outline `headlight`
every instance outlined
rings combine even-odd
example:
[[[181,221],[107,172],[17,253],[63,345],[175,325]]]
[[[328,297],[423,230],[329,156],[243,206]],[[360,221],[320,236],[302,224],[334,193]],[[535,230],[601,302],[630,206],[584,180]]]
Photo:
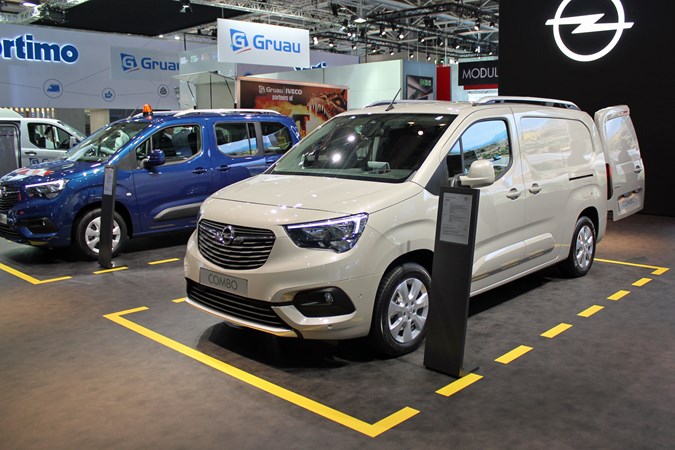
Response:
[[[339,253],[346,252],[355,246],[365,227],[368,218],[368,214],[362,213],[353,216],[317,222],[284,226],[286,231],[296,246],[303,248],[329,249]]]
[[[63,179],[55,181],[35,184],[33,184],[24,186],[29,197],[39,197],[43,198],[52,199],[56,197],[64,188],[68,180]]]

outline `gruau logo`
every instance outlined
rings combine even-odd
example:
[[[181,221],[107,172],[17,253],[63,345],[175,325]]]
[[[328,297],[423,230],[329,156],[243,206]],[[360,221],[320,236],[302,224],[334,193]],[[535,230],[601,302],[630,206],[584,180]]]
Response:
[[[613,23],[596,23],[605,15],[604,13],[566,17],[562,17],[564,10],[573,0],[564,0],[560,5],[557,10],[554,18],[546,21],[546,25],[553,27],[553,32],[555,41],[561,52],[571,59],[582,62],[591,62],[602,58],[612,51],[619,41],[624,30],[632,27],[634,23],[625,21],[625,14],[622,3],[618,0],[610,0],[616,9],[617,17],[617,22]],[[608,45],[598,52],[590,54],[580,54],[573,51],[563,42],[560,31],[560,26],[567,25],[578,25],[571,34],[577,34],[607,32],[613,31],[614,35]]]
[[[240,53],[251,50],[249,46],[248,40],[246,34],[242,31],[237,30],[233,29],[230,29],[231,45],[232,50],[236,53]]]

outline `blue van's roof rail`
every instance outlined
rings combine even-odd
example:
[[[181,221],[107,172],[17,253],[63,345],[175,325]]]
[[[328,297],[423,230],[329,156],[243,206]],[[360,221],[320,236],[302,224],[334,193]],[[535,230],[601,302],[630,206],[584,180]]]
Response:
[[[278,111],[263,109],[197,109],[195,110],[187,110],[179,112],[174,115],[177,117],[181,117],[194,115],[213,114],[219,114],[223,115],[230,114],[268,114],[281,115]]]

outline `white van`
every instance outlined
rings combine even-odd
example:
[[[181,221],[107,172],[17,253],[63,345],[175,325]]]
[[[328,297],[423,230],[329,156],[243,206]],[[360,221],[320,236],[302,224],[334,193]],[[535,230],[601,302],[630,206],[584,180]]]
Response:
[[[617,220],[642,209],[644,197],[644,172],[636,137],[626,105],[609,108],[596,114],[597,123],[571,103],[548,99],[495,97],[472,104],[427,101],[384,104],[337,115],[301,141],[265,173],[218,191],[202,204],[197,229],[189,241],[184,262],[188,303],[234,324],[281,336],[331,340],[370,336],[377,350],[388,355],[401,355],[417,348],[425,335],[439,191],[442,184],[459,184],[479,189],[480,195],[471,295],[475,295],[556,263],[569,276],[583,276],[592,268],[596,244],[604,235],[609,210]]]
[[[18,128],[20,135],[20,151],[17,157],[17,167],[25,167],[42,162],[55,160],[59,158],[70,148],[84,139],[84,135],[69,125],[57,119],[41,118],[26,118],[9,109],[0,109],[0,127],[7,126],[14,126]]]

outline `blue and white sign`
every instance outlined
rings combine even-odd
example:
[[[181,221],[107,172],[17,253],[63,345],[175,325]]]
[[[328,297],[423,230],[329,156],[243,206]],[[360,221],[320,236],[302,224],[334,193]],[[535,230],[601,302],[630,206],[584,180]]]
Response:
[[[153,50],[115,47],[111,47],[110,52],[111,79],[128,80],[128,79],[143,80],[164,80],[170,75],[177,75],[179,72],[179,58],[177,54]]]
[[[66,108],[102,108],[135,109],[148,102],[155,109],[177,109],[178,101],[175,92],[178,85],[179,54],[184,49],[181,41],[129,36],[107,33],[84,32],[31,25],[1,24],[0,29],[0,105],[20,107],[28,106]]]
[[[222,19],[218,19],[218,62],[242,63],[291,67],[308,67],[310,63],[309,31],[300,29]]]

